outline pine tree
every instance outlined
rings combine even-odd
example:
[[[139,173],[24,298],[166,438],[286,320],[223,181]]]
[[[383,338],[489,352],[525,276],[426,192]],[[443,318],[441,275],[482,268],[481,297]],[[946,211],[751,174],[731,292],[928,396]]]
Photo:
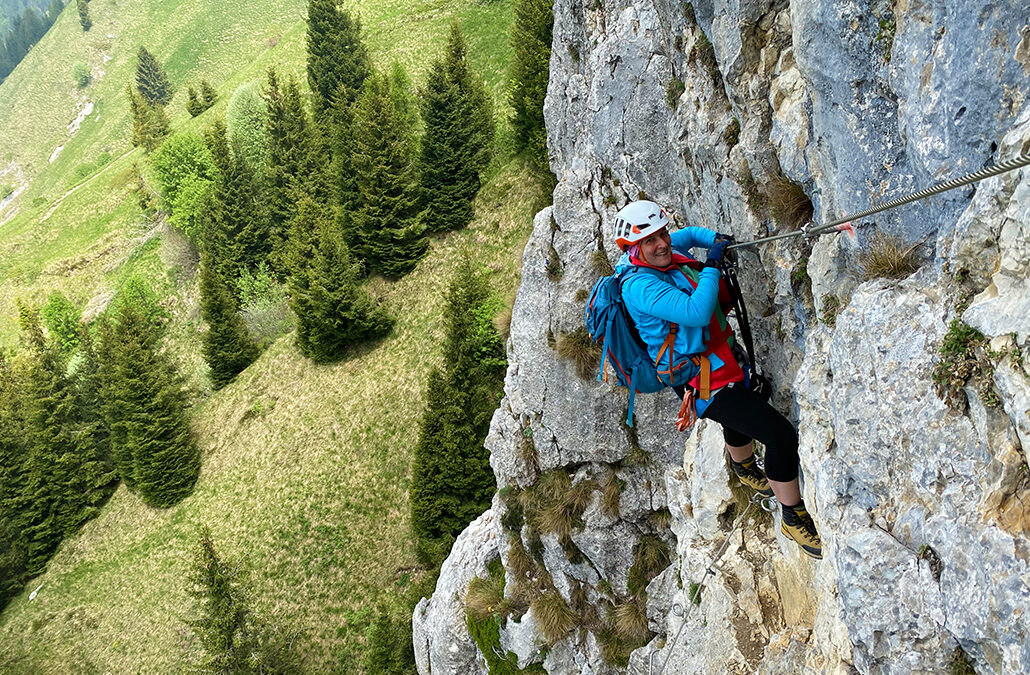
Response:
[[[187,99],[186,108],[191,117],[196,117],[203,113],[205,109],[204,105],[199,98],[197,92],[193,86],[189,85],[187,89]]]
[[[218,93],[207,79],[201,79],[201,97],[203,106],[202,111],[205,111],[213,106],[218,101]]]
[[[263,672],[254,664],[257,648],[257,641],[245,592],[235,569],[222,558],[215,548],[209,529],[205,526],[201,530],[199,546],[194,554],[190,577],[190,595],[196,600],[198,616],[190,622],[205,652],[204,671],[218,673],[242,673]]]
[[[191,493],[200,469],[199,453],[190,435],[186,389],[169,355],[160,350],[161,329],[148,305],[153,293],[140,282],[134,280],[118,297],[114,316],[100,325],[99,355],[106,366],[101,385],[104,414],[110,433],[111,448],[116,468],[128,487],[138,493],[148,505],[164,508],[173,505]]]
[[[202,316],[209,329],[203,336],[204,357],[211,369],[212,386],[217,390],[225,386],[260,355],[257,346],[251,338],[236,305],[232,293],[213,267],[207,255],[203,253],[201,264],[201,278],[200,283]]]
[[[540,170],[549,171],[546,142],[546,131],[543,115],[543,104],[547,89],[554,17],[551,0],[517,0],[515,6],[515,20],[511,36],[513,60],[509,92],[509,101],[515,113],[512,119],[517,147],[528,150],[529,157]]]
[[[444,57],[432,65],[423,99],[423,113],[426,129],[422,145],[422,205],[427,209],[426,222],[429,231],[436,232],[460,228],[468,224],[473,218],[473,200],[481,185],[481,175],[489,162],[494,133],[492,106],[485,88],[468,70],[465,42],[458,25],[454,23]]]
[[[77,7],[80,23],[84,31],[89,31],[92,26],[92,21],[89,14],[88,5],[89,0],[77,0]]]
[[[82,407],[73,381],[69,378],[64,360],[57,349],[45,339],[38,314],[23,306],[19,310],[26,343],[30,353],[30,365],[25,385],[27,462],[26,497],[32,508],[18,526],[25,527],[28,540],[28,571],[30,575],[40,572],[63,538],[70,535],[96,514],[115,486],[115,475],[95,445],[95,427],[83,420]]]
[[[308,197],[303,197],[292,233],[294,269],[292,287],[293,307],[297,317],[297,341],[301,352],[317,362],[331,362],[341,359],[348,347],[384,336],[391,330],[393,322],[360,285],[361,271],[360,263],[354,262],[342,241],[329,209]]]
[[[262,206],[268,229],[268,237],[273,251],[270,267],[282,278],[288,273],[286,258],[288,249],[287,242],[290,225],[297,212],[297,204],[304,194],[315,196],[325,192],[327,186],[323,185],[323,166],[317,162],[314,133],[296,81],[292,77],[282,85],[274,69],[270,69],[264,95],[268,108],[268,162],[264,180]],[[327,197],[319,201],[327,202]]]
[[[164,69],[154,56],[142,45],[137,52],[136,86],[140,94],[146,102],[153,106],[164,106],[171,102],[173,94],[172,88]]]
[[[367,49],[361,38],[361,23],[346,10],[339,8],[336,0],[308,0],[307,67],[309,87],[312,92],[316,112],[329,110],[337,100],[355,101],[365,80],[371,72],[371,63]]]
[[[441,562],[454,538],[489,505],[494,488],[494,478],[489,466],[489,453],[483,447],[491,416],[500,398],[506,364],[503,346],[491,321],[488,285],[465,256],[450,285],[446,300],[447,334],[444,348],[446,369],[432,371],[427,387],[427,405],[421,423],[419,440],[415,450],[411,489],[412,526],[418,554],[425,564],[435,565]]]
[[[371,269],[392,278],[399,278],[412,270],[429,249],[418,206],[416,166],[410,129],[403,127],[401,115],[395,107],[389,78],[375,73],[367,81],[357,103],[353,129],[353,162],[358,201],[353,216],[352,238],[356,248],[355,252]]]

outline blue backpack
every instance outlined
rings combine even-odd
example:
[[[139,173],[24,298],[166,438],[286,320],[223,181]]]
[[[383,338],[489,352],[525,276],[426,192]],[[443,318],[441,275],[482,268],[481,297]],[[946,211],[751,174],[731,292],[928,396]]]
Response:
[[[632,428],[635,397],[636,393],[652,393],[660,391],[667,387],[659,378],[646,346],[630,317],[622,297],[622,283],[630,274],[649,269],[643,267],[633,266],[610,276],[600,278],[594,285],[586,307],[584,316],[586,327],[592,339],[603,346],[600,369],[597,380],[608,381],[606,364],[611,363],[617,385],[627,387],[629,391],[627,424]]]

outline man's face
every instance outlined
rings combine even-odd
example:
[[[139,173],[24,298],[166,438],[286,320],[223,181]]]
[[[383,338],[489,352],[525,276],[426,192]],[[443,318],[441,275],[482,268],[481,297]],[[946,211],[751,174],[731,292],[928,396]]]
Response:
[[[667,228],[664,228],[639,241],[639,247],[644,260],[651,265],[657,267],[665,267],[672,264],[672,257],[671,240]]]

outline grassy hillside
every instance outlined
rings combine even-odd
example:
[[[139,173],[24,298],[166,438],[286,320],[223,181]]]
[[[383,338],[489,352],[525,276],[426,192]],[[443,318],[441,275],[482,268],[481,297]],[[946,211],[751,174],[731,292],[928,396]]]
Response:
[[[244,6],[210,0],[150,0],[128,3],[115,0],[92,0],[89,5],[94,27],[84,34],[73,3],[67,7],[51,30],[0,87],[0,183],[24,188],[0,205],[0,346],[16,341],[15,297],[38,301],[57,288],[81,305],[103,297],[116,287],[127,257],[149,233],[140,229],[127,171],[141,154],[130,149],[130,117],[125,87],[133,78],[137,48],[143,43],[164,63],[177,94],[169,107],[173,130],[204,129],[220,114],[236,86],[263,77],[271,64],[304,80],[306,0],[253,0]],[[367,42],[377,63],[384,67],[396,59],[406,66],[417,84],[442,47],[450,21],[459,20],[468,34],[471,60],[502,104],[509,50],[507,32],[511,19],[510,1],[469,3],[453,0],[351,2],[346,3],[362,17]],[[219,104],[194,120],[185,111],[185,86],[204,77],[213,83],[221,95]],[[76,61],[84,61],[93,69],[94,83],[79,90],[70,74]]]
[[[198,397],[193,426],[205,458],[196,493],[173,509],[151,510],[121,486],[100,516],[64,545],[43,574],[0,615],[0,672],[174,672],[190,659],[186,571],[201,523],[208,525],[222,554],[243,564],[254,592],[253,607],[291,635],[310,672],[354,670],[371,610],[379,601],[392,601],[417,572],[408,532],[407,488],[427,371],[442,358],[442,298],[458,256],[472,255],[488,269],[494,290],[507,300],[513,294],[533,212],[547,201],[546,187],[521,162],[508,157],[497,162],[477,202],[475,222],[467,230],[440,238],[418,269],[400,282],[373,281],[372,289],[399,321],[392,336],[332,366],[316,366],[299,356],[289,336],[279,340],[233,384],[211,397]],[[143,220],[130,189],[130,168],[141,156],[129,146],[125,84],[130,80],[138,44],[145,44],[164,62],[178,93],[170,108],[173,130],[202,129],[221,113],[234,87],[262,76],[270,63],[303,76],[305,2],[253,0],[242,14],[234,3],[92,0],[93,30],[83,36],[73,5],[0,89],[0,184],[17,177],[21,190],[0,207],[0,347],[15,343],[14,298],[41,299],[57,288],[90,311],[100,308],[127,273],[141,272],[155,283],[172,313],[171,346],[182,357],[195,388],[200,389],[195,261],[182,239],[165,228]],[[398,58],[418,83],[445,40],[447,25],[457,17],[465,29],[472,59],[502,104],[511,2],[466,3],[455,0],[350,2],[361,14],[374,58],[383,66]],[[184,111],[185,84],[206,76],[223,97],[214,109],[192,121]],[[80,92],[71,80],[71,65],[83,59],[94,67],[95,83]],[[73,135],[66,127],[88,101],[95,105]],[[43,584],[33,601],[28,592]]]

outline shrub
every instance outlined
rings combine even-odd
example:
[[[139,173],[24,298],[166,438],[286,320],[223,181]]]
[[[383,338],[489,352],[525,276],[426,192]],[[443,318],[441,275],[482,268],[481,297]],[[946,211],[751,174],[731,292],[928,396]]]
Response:
[[[603,348],[591,338],[586,328],[581,326],[571,333],[562,333],[557,340],[557,352],[560,357],[571,360],[574,364],[577,375],[583,379],[590,380],[595,377],[599,367]]]
[[[907,277],[917,270],[919,265],[919,258],[916,250],[921,242],[908,246],[900,236],[879,232],[871,240],[868,250],[862,255],[860,262],[865,280],[882,277],[887,278],[899,279]]]
[[[771,216],[782,226],[788,230],[796,230],[810,220],[814,212],[814,207],[801,186],[781,175],[774,178],[765,186],[764,195]]]
[[[993,367],[986,354],[987,339],[981,332],[957,319],[953,319],[939,349],[941,359],[934,368],[932,375],[938,394],[951,406],[957,408],[963,407],[962,390],[970,380],[976,388],[981,401],[988,407],[995,407],[1001,403],[993,384]]]
[[[293,330],[294,318],[289,306],[286,287],[278,282],[268,269],[266,263],[260,262],[256,273],[244,268],[236,284],[240,299],[240,310],[252,338],[263,348]]]
[[[6,199],[13,194],[15,189],[13,185],[9,184],[0,185],[0,200]]]
[[[90,69],[87,64],[81,61],[77,61],[72,67],[71,75],[73,79],[79,88],[84,88],[90,84],[92,78]]]
[[[553,645],[567,636],[579,623],[579,619],[575,612],[570,608],[561,595],[553,591],[548,591],[542,593],[531,602],[531,608],[537,621],[539,629],[548,645]]]
[[[689,58],[705,71],[713,83],[721,86],[722,78],[716,58],[714,46],[704,33],[699,31],[699,35],[690,53]]]

